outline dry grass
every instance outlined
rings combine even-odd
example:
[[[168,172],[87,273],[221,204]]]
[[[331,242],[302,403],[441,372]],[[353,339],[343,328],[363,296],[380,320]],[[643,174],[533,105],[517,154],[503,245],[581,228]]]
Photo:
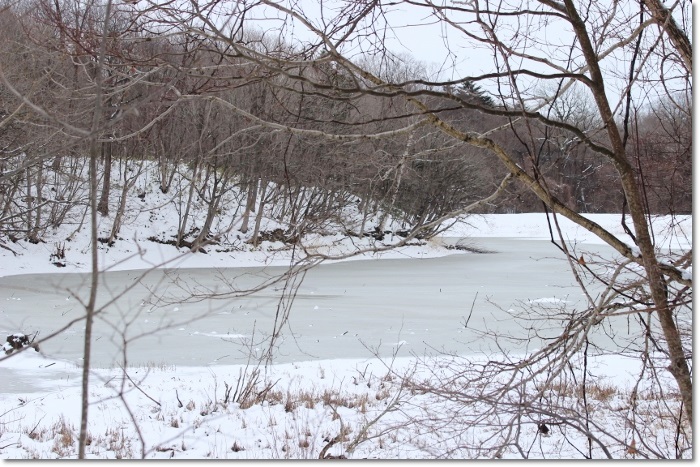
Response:
[[[133,458],[134,453],[131,448],[130,442],[126,437],[123,431],[116,428],[111,428],[106,431],[105,436],[107,443],[107,450],[114,452],[115,458],[119,459],[128,458],[126,459]]]
[[[271,405],[280,404],[284,404],[284,409],[286,413],[291,413],[299,407],[304,407],[308,409],[312,409],[320,402],[324,401],[325,396],[325,402],[332,403],[338,400],[334,392],[329,391],[322,396],[313,390],[300,390],[297,392],[287,391],[285,394],[280,391],[270,391],[266,398],[267,402]]]
[[[269,405],[286,404],[290,397],[289,392],[285,393],[279,390],[269,390],[259,402],[266,401]]]
[[[43,427],[39,428],[35,426],[31,431],[26,431],[29,429],[25,429],[25,432],[30,439],[41,442],[46,440],[49,432],[47,428]]]
[[[314,392],[310,391],[302,391],[298,396],[298,400],[302,403],[305,408],[309,409],[313,409],[318,401],[318,396]]]
[[[288,393],[287,398],[284,405],[284,409],[286,413],[290,413],[294,411],[296,407],[296,404],[291,394]]]
[[[602,402],[609,402],[614,397],[619,394],[619,389],[612,384],[607,384],[604,382],[591,382],[586,385],[585,391],[586,397],[590,400],[596,400]],[[570,398],[582,399],[584,395],[584,387],[580,384],[576,385],[567,381],[558,381],[550,386],[550,390],[556,394],[563,397]]]
[[[563,397],[573,397],[577,394],[576,387],[571,383],[567,381],[558,381],[550,385],[549,389],[556,394]]]
[[[385,388],[380,390],[376,393],[375,398],[378,401],[384,400],[388,398],[391,394],[388,388]]]
[[[615,386],[611,384],[599,383],[594,383],[588,387],[588,396],[596,400],[603,402],[607,402],[611,400],[614,396],[618,394],[618,390]]]
[[[51,430],[54,436],[54,444],[51,451],[55,453],[60,457],[64,457],[69,455],[75,440],[73,433],[73,428],[66,423],[65,419],[62,416],[53,426]]]
[[[341,394],[335,390],[330,390],[326,389],[321,396],[321,400],[324,405],[332,407],[344,407],[352,409],[355,408],[360,408],[363,413],[365,413],[367,409],[367,404],[369,400],[369,396],[367,394],[353,395]]]

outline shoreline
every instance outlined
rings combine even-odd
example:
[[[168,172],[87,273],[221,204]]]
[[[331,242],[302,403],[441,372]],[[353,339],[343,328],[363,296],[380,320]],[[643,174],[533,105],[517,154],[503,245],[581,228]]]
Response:
[[[262,242],[257,248],[241,241],[233,244],[212,245],[207,253],[192,253],[187,249],[148,240],[146,229],[136,229],[132,227],[132,240],[120,240],[112,246],[100,245],[100,262],[102,272],[159,269],[205,268],[209,269],[270,266],[289,266],[293,255],[291,247],[280,242]],[[461,239],[467,244],[482,238],[506,238],[540,240],[550,240],[547,219],[544,213],[527,213],[523,214],[503,214],[473,215],[454,225],[438,236],[426,241],[421,246],[409,245],[382,252],[367,252],[339,259],[327,259],[322,262],[328,264],[347,261],[364,261],[380,259],[431,258],[465,253],[459,250],[445,248],[444,243]],[[20,255],[15,255],[4,249],[0,249],[0,277],[29,274],[90,273],[90,246],[86,235],[80,235],[70,242],[56,240],[60,237],[57,231],[53,237],[38,245],[25,241],[18,242]],[[659,250],[692,248],[692,215],[653,217]],[[305,240],[307,246],[328,255],[345,256],[362,249],[376,247],[383,248],[389,245],[367,237],[362,239],[336,234],[308,236]],[[603,245],[601,240],[561,216],[559,222],[566,240],[573,244]],[[601,225],[619,238],[627,238],[618,214],[591,214],[585,216]],[[60,246],[65,248],[65,257],[57,267],[52,261],[52,252]]]

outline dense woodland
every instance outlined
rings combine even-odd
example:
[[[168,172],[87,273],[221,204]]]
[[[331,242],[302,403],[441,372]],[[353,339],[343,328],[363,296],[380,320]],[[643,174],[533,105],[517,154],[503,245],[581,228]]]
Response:
[[[305,52],[270,38],[258,31],[236,31],[237,39],[280,65],[276,68],[242,56],[224,41],[195,34],[167,34],[168,23],[153,24],[128,4],[114,4],[108,21],[103,66],[96,73],[105,5],[97,2],[34,0],[5,4],[0,11],[0,242],[41,241],[48,229],[83,217],[89,203],[80,187],[87,183],[87,158],[93,133],[99,156],[99,213],[106,215],[125,198],[143,195],[134,184],[140,161],[155,161],[159,169],[161,191],[185,200],[180,231],[172,233],[180,245],[194,222],[200,242],[206,239],[224,193],[235,189],[241,193],[239,210],[243,218],[242,233],[253,227],[255,213],[267,206],[288,226],[288,238],[317,228],[350,206],[357,206],[367,219],[379,217],[379,225],[362,225],[357,235],[385,227],[386,218],[397,219],[408,231],[459,210],[491,194],[504,175],[486,151],[449,137],[417,115],[404,94],[420,94],[439,117],[462,131],[488,134],[566,205],[579,212],[622,212],[626,205],[615,168],[569,131],[502,114],[501,110],[516,110],[511,103],[493,96],[471,80],[439,87],[421,81],[426,75],[425,65],[406,55],[388,64],[365,56],[363,66],[385,79],[406,83],[394,97],[375,94],[369,81],[332,61],[301,62],[297,68],[289,61]],[[691,213],[691,102],[671,92],[670,96],[624,114],[626,146],[644,188],[644,198],[649,214]],[[546,116],[590,133],[603,126],[591,100],[581,92],[563,91],[564,96],[547,110]],[[524,186],[509,185],[499,197],[477,207],[474,212],[528,212],[544,210],[544,204]],[[205,218],[188,219],[190,201],[209,205]],[[95,121],[95,92],[102,94],[101,120]],[[115,225],[109,241],[117,237],[120,213],[117,206]],[[176,173],[194,183],[172,185]]]

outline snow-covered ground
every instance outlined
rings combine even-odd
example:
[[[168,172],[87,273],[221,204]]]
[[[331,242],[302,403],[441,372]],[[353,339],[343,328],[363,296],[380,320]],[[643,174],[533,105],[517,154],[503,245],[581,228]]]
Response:
[[[349,359],[306,361],[267,366],[245,365],[179,367],[163,364],[129,368],[93,369],[90,389],[89,458],[169,458],[186,459],[221,458],[318,458],[320,454],[346,456],[350,458],[414,458],[523,457],[513,445],[498,453],[474,448],[494,444],[495,418],[474,422],[464,400],[449,401],[405,384],[404,375],[410,373],[412,382],[427,378],[440,366],[440,357],[430,361],[403,357],[394,359]],[[20,394],[0,394],[0,458],[76,458],[80,420],[80,368],[47,357],[30,349],[0,362],[0,378],[5,367],[39,389]],[[167,230],[170,215],[164,203],[160,209],[136,212],[120,231],[121,240],[110,247],[101,246],[100,260],[102,268],[110,270],[143,269],[153,267],[207,268],[289,264],[292,252],[280,243],[265,242],[256,248],[236,239],[235,230],[229,230],[229,242],[238,246],[233,252],[210,248],[207,254],[189,254],[176,248],[146,240]],[[597,437],[614,458],[655,456],[627,430],[618,413],[629,409],[629,399],[640,364],[620,356],[607,356],[588,362],[599,384],[597,393],[589,395],[587,410],[597,414],[594,421],[609,418],[608,434]],[[23,242],[11,245],[17,255],[0,249],[0,276],[33,273],[89,272],[89,243],[85,230],[69,234],[58,230],[37,245]],[[534,458],[582,458],[589,450],[588,439],[578,431],[563,425],[550,428],[546,436],[538,432],[539,418],[512,420],[505,417],[501,422],[519,430],[515,439]],[[508,237],[547,239],[549,234],[544,214],[474,215],[441,235],[446,238],[469,237]],[[657,218],[658,244],[663,248],[687,248],[692,242],[692,217]],[[439,239],[379,254],[358,255],[352,259],[423,258],[456,253],[441,246]],[[359,242],[328,234],[305,242],[333,255],[351,253]],[[560,219],[565,238],[577,243],[600,243],[572,224]],[[660,452],[673,453],[674,433],[659,429],[658,439],[648,442]],[[592,219],[622,237],[619,215],[591,215]],[[49,260],[58,242],[66,247],[65,267],[58,268]],[[580,403],[571,388],[557,388],[562,398],[570,397],[573,407]],[[590,452],[596,457],[603,457],[605,452],[595,445]],[[639,404],[650,404],[659,399],[650,396]],[[136,221],[145,212],[149,222]],[[359,247],[373,246],[369,239]]]
[[[324,454],[359,459],[385,459],[493,457],[493,452],[477,450],[479,438],[490,444],[495,426],[473,423],[462,402],[447,404],[442,399],[402,384],[404,374],[413,378],[428,377],[434,370],[435,360],[416,365],[414,359],[402,358],[387,362],[376,359],[299,362],[258,369],[235,366],[215,366],[206,368],[161,366],[94,371],[92,376],[88,458],[215,459],[317,459],[323,448],[343,432],[343,441],[332,445]],[[28,376],[45,381],[46,391],[21,395],[0,396],[2,423],[0,440],[1,458],[75,458],[80,408],[79,369],[59,368],[32,351],[6,363],[23,367]],[[607,357],[596,372],[600,391],[589,396],[589,409],[599,416],[626,410],[638,365],[621,357]],[[529,448],[531,458],[581,458],[577,449],[586,449],[586,437],[565,426],[552,427],[548,437],[537,432],[537,417],[521,420],[519,443]],[[616,436],[625,436],[625,429],[610,417],[611,435],[602,438],[615,458],[635,458]],[[500,456],[518,458],[521,454],[508,448]],[[593,456],[603,458],[603,452],[595,446]],[[569,389],[557,388],[564,396]]]
[[[167,229],[167,221],[172,216],[162,208],[156,223],[124,225],[121,236],[127,241],[118,241],[112,246],[100,245],[100,269],[112,271],[158,268],[203,268],[289,265],[291,260],[303,258],[304,252],[292,250],[280,242],[262,242],[257,248],[234,237],[235,252],[224,248],[208,248],[207,254],[192,253],[187,249],[150,241],[148,238]],[[343,260],[437,257],[456,253],[441,246],[441,238],[497,237],[539,239],[550,239],[546,215],[541,213],[474,215],[456,222],[439,237],[420,245],[409,245],[385,251],[351,256]],[[24,241],[12,245],[18,255],[0,249],[0,276],[20,274],[90,272],[90,244],[86,229],[71,236],[72,240],[68,242],[64,240],[66,233],[63,229],[52,233],[52,238],[42,243],[34,244]],[[378,242],[371,238],[359,239],[336,235],[310,236],[304,239],[305,246],[311,251],[318,251],[330,256],[348,255],[359,250],[377,247],[382,248],[402,239],[398,236]],[[692,243],[692,216],[656,216],[653,221],[657,235],[657,245],[663,251],[670,249],[687,249]],[[602,240],[559,215],[558,219],[566,240],[576,243],[603,244]],[[631,243],[625,233],[618,214],[588,214],[588,218],[596,222],[626,242]],[[65,267],[56,267],[50,257],[57,244],[64,245],[66,253]],[[273,229],[279,225],[269,220],[266,228]]]

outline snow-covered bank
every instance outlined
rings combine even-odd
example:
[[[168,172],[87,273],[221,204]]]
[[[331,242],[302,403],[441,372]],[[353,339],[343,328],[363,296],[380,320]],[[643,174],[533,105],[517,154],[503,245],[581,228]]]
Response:
[[[547,216],[543,213],[524,213],[518,214],[476,215],[468,217],[465,222],[459,222],[442,234],[443,237],[501,237],[543,239],[550,239],[550,233]],[[653,216],[651,221],[657,247],[663,250],[674,249],[686,249],[692,245],[692,215],[680,215],[678,216]],[[601,239],[562,216],[557,216],[557,221],[565,240],[572,242],[582,243],[603,244]],[[622,216],[618,214],[583,214],[586,218],[598,224],[626,243],[630,244],[631,240],[625,231],[622,222]],[[558,239],[554,218],[550,214],[549,218],[555,239]],[[635,231],[628,215],[625,222],[632,232]]]
[[[159,228],[165,229],[168,217],[164,213],[155,226],[132,224],[123,227],[122,239],[109,246],[101,243],[99,257],[101,269],[113,271],[158,268],[222,268],[256,266],[284,266],[305,256],[305,252],[279,242],[263,241],[257,248],[231,234],[233,240],[228,248],[214,245],[207,248],[207,253],[192,253],[187,249],[149,240]],[[548,239],[550,234],[546,215],[542,213],[474,215],[458,222],[431,241],[414,241],[409,245],[382,252],[371,252],[349,257],[344,260],[353,260],[437,257],[456,253],[442,246],[442,238],[508,237],[513,238]],[[0,277],[18,274],[81,272],[90,272],[90,245],[87,229],[71,234],[72,241],[64,241],[66,231],[58,230],[43,243],[33,244],[23,240],[12,245],[17,255],[0,248]],[[360,239],[337,234],[308,236],[302,242],[309,252],[317,251],[332,256],[348,255],[360,250],[385,247],[400,240],[401,237],[388,235],[384,241],[378,241],[370,237]],[[657,216],[652,219],[657,242],[661,250],[689,248],[692,243],[692,216]],[[603,244],[602,240],[559,215],[558,221],[566,240],[578,243]],[[590,214],[586,216],[628,243],[631,243],[621,224],[621,216],[617,214]],[[58,244],[65,248],[65,258],[58,268],[52,256]],[[277,224],[270,222],[269,229],[276,228]]]
[[[314,459],[321,454],[359,459],[411,459],[492,457],[487,448],[496,441],[492,437],[496,419],[468,425],[471,417],[458,400],[451,403],[403,384],[402,376],[409,375],[416,381],[429,376],[444,359],[416,363],[414,359],[400,358],[383,361],[376,359],[299,362],[258,369],[241,366],[221,366],[204,368],[159,366],[130,368],[125,375],[118,369],[93,371],[87,458],[209,459]],[[21,395],[0,395],[3,428],[0,434],[0,455],[4,458],[72,458],[76,457],[80,407],[79,369],[43,359],[32,351],[9,361],[46,382],[46,392]],[[619,356],[606,357],[604,362],[591,357],[589,364],[596,375],[592,380],[588,404],[597,421],[607,418],[610,433],[600,437],[615,458],[643,457],[618,440],[626,435],[617,412],[626,409],[638,370],[638,362]],[[577,458],[587,449],[585,436],[568,426],[552,426],[547,436],[539,434],[537,418],[519,421],[517,442],[530,447],[530,458]],[[570,387],[558,387],[556,397],[569,398],[572,409],[581,404]],[[672,443],[673,433],[659,429],[655,443]],[[502,451],[502,458],[521,457],[513,447]],[[641,398],[640,405],[653,407],[653,400]],[[593,451],[595,457],[605,457],[597,446]],[[476,447],[480,438],[484,441],[482,453]],[[642,385],[640,395],[647,395]]]
[[[500,237],[548,239],[550,235],[546,215],[542,213],[479,215],[469,216],[455,223],[448,221],[443,226],[453,225],[431,241],[413,240],[409,245],[383,252],[371,251],[394,245],[403,238],[392,233],[367,236],[382,224],[384,232],[399,232],[411,227],[379,210],[368,212],[362,211],[359,198],[349,194],[332,209],[326,207],[324,212],[307,212],[303,219],[291,215],[287,210],[267,204],[246,216],[247,192],[240,183],[234,183],[216,195],[220,197],[213,216],[211,187],[201,186],[187,176],[189,168],[183,165],[173,172],[169,190],[164,194],[158,163],[147,161],[140,164],[114,163],[111,172],[112,188],[106,215],[98,215],[99,262],[101,271],[142,270],[154,268],[226,268],[252,266],[285,266],[314,253],[351,259],[426,258],[456,253],[441,246],[443,238]],[[91,268],[91,250],[89,217],[86,210],[89,196],[87,183],[76,184],[71,203],[61,201],[67,211],[50,226],[44,225],[32,234],[0,233],[0,277],[19,274],[40,273],[89,272]],[[687,247],[692,241],[692,216],[661,216],[654,218],[657,245],[662,249]],[[599,239],[560,216],[559,221],[565,240],[581,243],[602,243]],[[592,214],[587,216],[626,242],[632,243],[622,227],[620,214]],[[274,233],[291,232],[301,228],[301,248],[270,239],[277,239]],[[209,233],[203,237],[208,243],[195,254],[188,247],[198,240],[203,228]],[[48,200],[58,196],[47,184],[43,189]],[[270,182],[268,190],[278,192],[281,188]],[[51,177],[61,180],[67,175],[52,173]],[[177,238],[186,246],[174,247]],[[26,199],[20,199],[18,207],[25,207]],[[260,206],[260,194],[254,204]],[[87,177],[84,166],[82,176]]]

